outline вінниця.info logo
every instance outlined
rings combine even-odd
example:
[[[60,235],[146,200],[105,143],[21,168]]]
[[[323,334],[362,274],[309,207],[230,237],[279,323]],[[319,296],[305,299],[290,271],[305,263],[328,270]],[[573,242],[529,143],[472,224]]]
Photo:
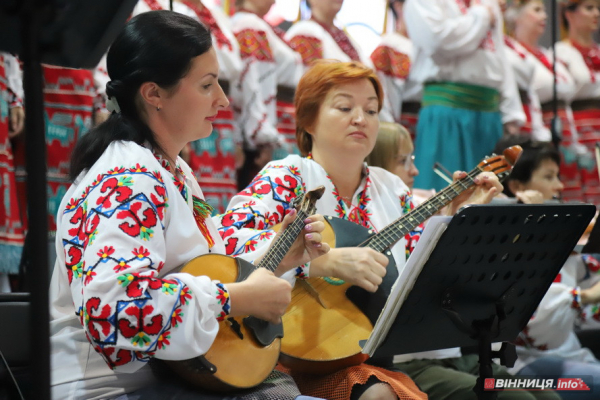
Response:
[[[550,378],[516,377],[508,378],[486,378],[484,382],[484,390],[489,391],[512,390],[545,390],[568,391],[590,391],[591,389],[585,381],[592,382],[592,377]]]

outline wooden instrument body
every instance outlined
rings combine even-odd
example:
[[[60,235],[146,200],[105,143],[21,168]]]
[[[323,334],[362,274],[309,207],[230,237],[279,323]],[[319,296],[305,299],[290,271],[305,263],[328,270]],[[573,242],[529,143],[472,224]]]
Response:
[[[238,390],[253,387],[264,381],[273,370],[277,362],[281,346],[280,338],[282,333],[273,339],[271,343],[265,346],[257,340],[252,330],[247,327],[240,316],[220,321],[218,333],[208,352],[202,356],[187,360],[179,361],[165,361],[171,368],[187,381],[195,386],[218,391]],[[195,276],[205,275],[224,284],[243,281],[254,271],[255,266],[243,259],[214,254],[207,254],[193,259],[182,267],[181,272],[185,272]],[[242,339],[232,327],[231,319],[238,323]],[[270,327],[276,330],[281,328],[281,324]]]
[[[361,353],[359,342],[368,338],[398,276],[397,268],[389,249],[402,237],[454,199],[465,190],[475,184],[475,177],[484,171],[493,172],[502,180],[508,175],[522,151],[521,146],[513,146],[503,151],[503,156],[487,157],[479,163],[477,167],[455,182],[413,210],[382,229],[377,234],[351,222],[332,217],[325,217],[330,226],[324,233],[324,240],[333,248],[367,246],[381,252],[390,259],[385,276],[376,293],[372,294],[358,287],[345,284],[335,285],[335,279],[325,278],[309,278],[306,284],[298,283],[292,292],[292,301],[286,313],[282,318],[287,333],[282,342],[281,363],[294,370],[309,373],[326,373],[363,362],[367,357]]]
[[[369,357],[362,353],[359,341],[368,339],[372,331],[374,324],[386,301],[392,286],[398,275],[396,264],[390,252],[386,250],[385,254],[390,260],[384,280],[375,294],[334,278],[308,278],[307,282],[315,289],[323,305],[307,290],[306,285],[299,281],[293,289],[291,302],[282,319],[286,334],[283,338],[280,359],[282,364],[297,372],[326,374],[364,362]],[[375,233],[353,222],[333,217],[327,216],[323,240],[333,248],[357,247]]]

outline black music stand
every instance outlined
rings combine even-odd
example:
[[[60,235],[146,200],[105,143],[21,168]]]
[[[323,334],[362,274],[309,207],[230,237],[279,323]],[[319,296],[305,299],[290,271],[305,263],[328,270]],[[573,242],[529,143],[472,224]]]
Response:
[[[469,206],[454,216],[424,265],[413,287],[402,305],[385,339],[374,353],[373,358],[441,349],[476,345],[479,349],[480,375],[474,390],[480,399],[495,399],[498,392],[482,390],[485,378],[492,378],[491,359],[500,357],[502,365],[513,366],[516,359],[515,347],[506,343],[515,340],[527,323],[595,213],[596,207],[588,204],[565,204],[561,205],[535,205]],[[491,352],[491,342],[505,342],[500,352]]]

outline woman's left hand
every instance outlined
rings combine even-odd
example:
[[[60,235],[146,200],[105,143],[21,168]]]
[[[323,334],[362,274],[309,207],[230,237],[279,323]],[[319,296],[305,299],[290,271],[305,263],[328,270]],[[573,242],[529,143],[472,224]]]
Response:
[[[304,264],[320,256],[325,254],[330,250],[330,246],[326,243],[322,242],[322,237],[321,233],[325,228],[325,222],[322,215],[316,214],[304,220],[305,224],[304,228],[275,271],[275,275],[280,276],[287,271]],[[282,234],[285,230],[294,220],[297,214],[296,210],[291,210],[283,220],[281,228],[277,234],[276,238]]]
[[[475,186],[472,187],[466,190],[454,199],[449,205],[448,209],[449,215],[453,215],[462,207],[467,204],[486,204],[490,202],[494,196],[502,192],[503,188],[497,176],[491,172],[481,172],[474,180]],[[454,182],[467,176],[467,173],[463,171],[456,171],[453,175]]]

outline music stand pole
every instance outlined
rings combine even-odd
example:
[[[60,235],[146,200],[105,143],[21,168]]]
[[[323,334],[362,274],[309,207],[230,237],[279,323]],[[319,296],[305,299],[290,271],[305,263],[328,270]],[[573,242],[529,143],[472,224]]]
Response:
[[[480,359],[480,376],[474,389],[480,399],[494,399],[497,392],[484,389],[485,379],[492,378],[492,358],[500,358],[502,364],[511,367],[517,359],[514,346],[505,344],[499,353],[491,350],[491,342],[513,342],[526,325],[596,212],[595,206],[590,204],[539,205],[491,205],[466,207],[452,218],[438,240],[420,241],[399,277],[406,289],[389,296],[386,306],[394,307],[389,319],[377,321],[372,338],[385,337],[374,351],[369,350],[371,357],[377,359],[398,355],[459,347],[478,346]]]
[[[23,63],[25,100],[27,109],[25,119],[27,189],[28,197],[27,212],[29,224],[27,233],[30,251],[23,256],[29,258],[26,264],[26,290],[30,292],[30,353],[32,358],[30,361],[32,382],[35,382],[32,389],[32,398],[42,400],[50,399],[50,343],[48,290],[49,286],[47,195],[46,172],[46,147],[43,110],[43,83],[39,40],[44,12],[44,2],[33,0],[26,0],[21,11],[21,20],[23,44],[22,59]]]

